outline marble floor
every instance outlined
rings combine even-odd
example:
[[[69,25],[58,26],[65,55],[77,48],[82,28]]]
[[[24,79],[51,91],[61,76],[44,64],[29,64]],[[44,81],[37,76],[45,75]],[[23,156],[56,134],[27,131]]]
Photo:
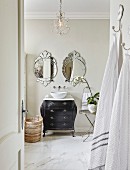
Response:
[[[25,143],[25,170],[87,170],[88,168],[89,157],[90,155],[91,141],[92,137],[90,136],[84,143],[83,140],[85,136],[83,138],[82,134],[76,134],[76,137],[73,137],[67,133],[53,133],[55,134],[50,134],[48,135],[44,138],[42,137],[41,141],[36,143]]]

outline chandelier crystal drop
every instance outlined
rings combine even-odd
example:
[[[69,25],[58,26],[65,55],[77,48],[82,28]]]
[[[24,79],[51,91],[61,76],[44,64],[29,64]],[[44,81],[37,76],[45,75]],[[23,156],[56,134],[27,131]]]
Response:
[[[70,29],[69,25],[68,27],[68,22],[69,20],[65,18],[65,14],[66,13],[62,12],[62,0],[60,0],[60,9],[58,13],[57,14],[57,20],[54,21],[54,31],[58,34],[62,35],[68,33]]]

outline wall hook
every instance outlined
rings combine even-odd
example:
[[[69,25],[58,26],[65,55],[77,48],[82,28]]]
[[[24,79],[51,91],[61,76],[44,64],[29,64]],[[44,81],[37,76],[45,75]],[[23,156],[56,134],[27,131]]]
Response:
[[[130,48],[126,48],[125,45],[125,43],[123,43],[121,44],[125,51],[126,49],[126,51],[130,50]]]
[[[117,19],[119,23],[118,24],[118,29],[116,31],[115,26],[112,26],[112,30],[113,28],[114,32],[118,32],[121,31],[121,22],[124,12],[124,7],[121,3],[119,6],[118,14],[118,18]]]

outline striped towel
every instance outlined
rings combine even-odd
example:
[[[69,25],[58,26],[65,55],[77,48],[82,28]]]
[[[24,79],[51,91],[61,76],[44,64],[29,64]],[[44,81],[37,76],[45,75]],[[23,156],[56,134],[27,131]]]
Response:
[[[108,58],[104,75],[100,92],[100,98],[98,104],[96,116],[94,132],[93,137],[91,152],[89,168],[89,170],[103,170],[105,169],[106,155],[108,143],[109,133],[110,122],[111,118],[113,103],[114,98],[117,85],[118,77],[119,73],[118,69],[119,55],[118,49],[119,45],[118,46],[116,34],[113,34],[113,41],[112,46],[110,49],[109,57]]]
[[[82,103],[81,110],[83,111],[84,110],[88,110],[87,98],[91,96],[91,93],[85,92],[84,91],[82,98]]]
[[[105,170],[130,170],[130,55],[126,54],[126,55],[124,58],[124,60],[118,83],[117,88],[115,95],[113,107],[109,133],[109,137],[108,144],[106,161]]]

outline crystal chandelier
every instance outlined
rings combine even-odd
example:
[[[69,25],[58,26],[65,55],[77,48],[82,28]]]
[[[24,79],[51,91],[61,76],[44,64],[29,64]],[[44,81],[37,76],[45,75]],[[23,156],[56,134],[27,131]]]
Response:
[[[60,8],[58,13],[57,14],[57,20],[54,21],[54,29],[56,33],[62,35],[68,33],[68,31],[70,30],[70,26],[69,28],[67,24],[68,24],[68,19],[65,18],[65,14],[66,13],[62,12],[62,0],[60,0]]]

